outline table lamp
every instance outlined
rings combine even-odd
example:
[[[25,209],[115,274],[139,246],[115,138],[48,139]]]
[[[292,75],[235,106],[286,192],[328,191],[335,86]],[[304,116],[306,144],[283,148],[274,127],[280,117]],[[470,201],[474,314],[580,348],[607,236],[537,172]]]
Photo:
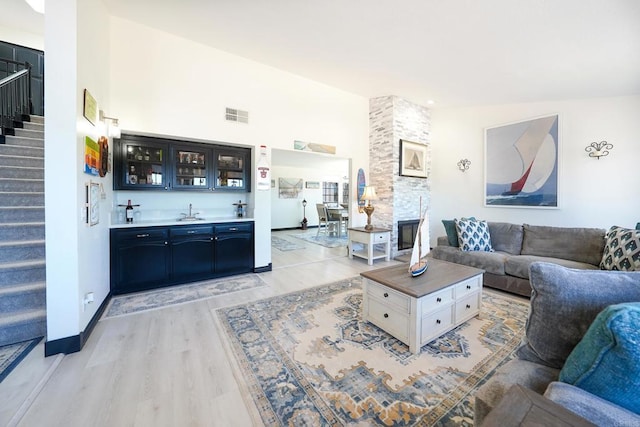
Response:
[[[371,216],[374,211],[374,207],[371,204],[371,200],[377,200],[378,198],[377,193],[376,195],[375,187],[371,186],[365,186],[364,191],[360,199],[367,202],[367,203],[363,209],[367,216],[367,225],[365,226],[365,230],[371,230],[374,228],[371,224]]]

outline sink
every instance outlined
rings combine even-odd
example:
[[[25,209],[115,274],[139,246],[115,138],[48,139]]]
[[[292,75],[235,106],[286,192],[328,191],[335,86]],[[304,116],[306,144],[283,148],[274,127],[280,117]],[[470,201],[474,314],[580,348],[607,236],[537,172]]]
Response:
[[[178,218],[177,221],[193,221],[204,220],[204,218],[192,217],[181,217],[183,218]]]

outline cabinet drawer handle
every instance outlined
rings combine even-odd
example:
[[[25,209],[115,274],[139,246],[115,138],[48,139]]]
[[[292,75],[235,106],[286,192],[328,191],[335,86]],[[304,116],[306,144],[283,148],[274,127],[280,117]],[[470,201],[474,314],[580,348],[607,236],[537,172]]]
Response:
[[[166,245],[168,245],[168,242],[166,241],[163,243]]]
[[[437,319],[436,322],[436,324],[441,324],[441,323],[440,319]]]
[[[193,234],[197,232],[194,230],[190,230],[186,232],[189,234]]]
[[[386,313],[384,313],[383,317],[386,318],[388,318],[390,316]]]
[[[469,309],[472,307],[468,304],[466,304],[466,308]]]
[[[469,291],[471,289],[471,285],[466,285],[466,287]]]
[[[136,237],[139,238],[145,238],[151,236],[147,233],[143,234],[137,234]]]
[[[389,295],[389,294],[385,292],[383,295],[386,299]]]
[[[229,228],[228,231],[235,231],[239,230],[235,227],[231,227],[233,228]]]
[[[436,300],[438,303],[442,301],[442,300],[439,296]]]

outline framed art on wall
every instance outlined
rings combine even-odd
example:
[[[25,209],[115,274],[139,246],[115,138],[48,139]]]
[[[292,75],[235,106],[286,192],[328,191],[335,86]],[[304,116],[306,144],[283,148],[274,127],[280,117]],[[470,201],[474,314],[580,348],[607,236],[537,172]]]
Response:
[[[427,178],[427,145],[421,144],[405,140],[400,140],[400,176],[416,177],[423,178]]]
[[[485,129],[485,206],[548,208],[558,208],[558,161],[559,145],[558,114],[546,116]]]

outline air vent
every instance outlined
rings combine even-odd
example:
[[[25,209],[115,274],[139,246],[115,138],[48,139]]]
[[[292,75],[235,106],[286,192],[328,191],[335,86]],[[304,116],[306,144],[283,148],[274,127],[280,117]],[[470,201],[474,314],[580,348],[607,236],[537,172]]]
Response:
[[[237,122],[242,123],[248,123],[248,112],[246,111],[230,108],[227,107],[225,117],[227,121]]]

